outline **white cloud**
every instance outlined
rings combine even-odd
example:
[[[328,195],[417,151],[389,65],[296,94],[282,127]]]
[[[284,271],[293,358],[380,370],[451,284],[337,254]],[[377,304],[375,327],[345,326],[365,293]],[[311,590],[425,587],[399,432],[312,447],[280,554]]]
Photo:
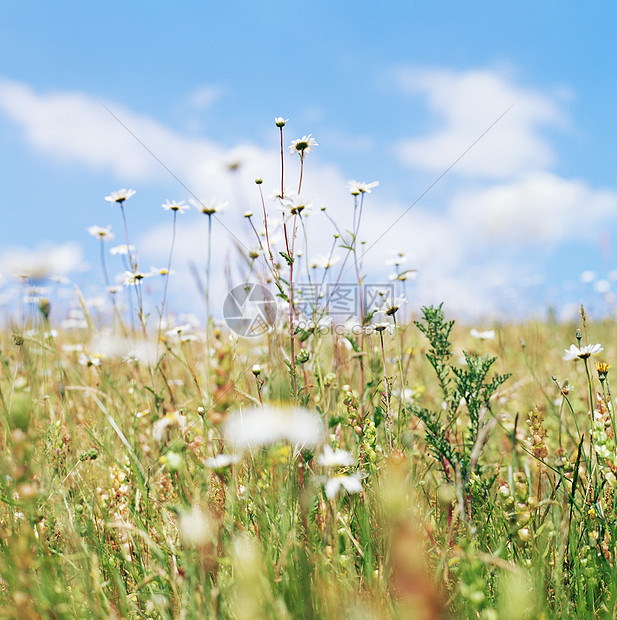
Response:
[[[264,178],[264,191],[269,192],[278,186],[280,175],[280,154],[276,151],[246,143],[227,148],[215,141],[187,136],[172,130],[152,118],[134,112],[114,103],[102,103],[94,98],[80,92],[59,92],[41,95],[22,83],[0,79],[0,111],[24,129],[26,141],[35,148],[56,158],[93,168],[112,172],[120,182],[134,187],[137,182],[154,181],[169,176],[162,164],[200,198],[210,198],[215,195],[228,196],[236,192],[239,183],[255,194],[254,178]],[[327,195],[322,189],[340,185],[341,191],[335,195],[340,198],[346,182],[339,170],[316,162],[312,159],[305,167],[304,187],[308,193],[319,189],[320,195]],[[291,180],[298,169],[298,158],[285,157],[286,177]],[[240,171],[232,177],[228,173],[228,166],[233,163],[241,163]],[[124,127],[105,109],[104,104],[120,120]],[[179,187],[179,193],[185,192]]]
[[[613,220],[617,211],[617,192],[591,189],[584,181],[565,179],[547,172],[533,172],[521,176],[515,180],[475,190],[461,192],[454,198],[451,208],[451,217],[459,230],[465,230],[472,236],[493,246],[504,243],[517,247],[540,243],[553,245],[575,239],[596,235],[603,224]]]
[[[37,149],[68,162],[76,162],[94,169],[110,170],[123,182],[153,181],[167,174],[155,156],[194,192],[214,192],[229,191],[229,185],[223,173],[227,162],[238,157],[256,158],[254,148],[239,146],[230,153],[223,147],[212,141],[184,136],[173,131],[156,121],[115,104],[102,103],[94,98],[78,92],[62,92],[47,94],[38,94],[25,84],[0,79],[0,110],[24,129],[27,142]],[[104,104],[120,120],[124,127],[105,109]]]
[[[487,70],[474,70],[458,73],[446,70],[404,69],[398,73],[399,86],[405,91],[426,96],[429,108],[439,122],[438,128],[430,135],[402,140],[398,146],[398,154],[402,163],[408,166],[442,173],[467,149],[504,113],[503,118],[458,162],[453,170],[458,174],[491,178],[502,178],[522,171],[546,168],[554,163],[555,155],[548,141],[539,134],[539,127],[563,124],[564,119],[553,97],[517,86],[498,72]]]
[[[78,161],[90,167],[101,169],[111,169],[118,174],[139,179],[151,178],[156,169],[156,162],[135,142],[128,139],[128,135],[96,100],[79,93],[58,93],[38,96],[29,86],[3,79],[0,83],[0,109],[11,119],[23,128],[27,142],[37,149],[67,161]],[[143,121],[136,124],[136,117],[123,110],[119,112],[128,124],[144,135]],[[156,130],[155,124],[150,124],[149,131]]]
[[[224,93],[226,89],[222,86],[218,85],[207,85],[197,89],[190,94],[188,98],[188,102],[191,107],[197,110],[203,110],[214,104]]]
[[[547,172],[536,172],[519,176],[515,180],[458,191],[444,208],[424,204],[415,207],[369,250],[365,260],[366,265],[383,264],[392,248],[400,249],[410,256],[404,268],[418,268],[418,278],[407,285],[413,291],[413,297],[423,304],[446,300],[447,307],[461,317],[472,318],[479,316],[521,316],[533,310],[529,301],[535,294],[532,289],[544,280],[541,271],[555,252],[569,243],[593,240],[599,232],[614,223],[617,215],[617,191],[592,189],[585,181],[565,179]],[[362,238],[376,239],[404,209],[401,205],[381,205],[376,194],[364,209]],[[541,298],[536,303],[538,307],[547,300]]]
[[[73,272],[83,270],[83,259],[82,248],[73,242],[60,245],[46,244],[35,249],[22,247],[16,247],[6,250],[0,257],[0,263],[2,270],[16,277],[27,277],[33,279],[43,279],[56,276],[64,276]]]

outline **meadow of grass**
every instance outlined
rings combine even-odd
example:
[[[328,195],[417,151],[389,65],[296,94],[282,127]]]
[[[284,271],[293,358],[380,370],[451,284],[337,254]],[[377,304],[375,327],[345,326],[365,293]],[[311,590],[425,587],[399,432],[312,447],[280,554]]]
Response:
[[[405,300],[384,298],[380,313],[364,307],[358,324],[337,327],[314,308],[313,322],[301,322],[294,300],[294,268],[301,270],[293,240],[302,238],[302,203],[288,203],[280,259],[272,251],[267,226],[255,257],[267,267],[264,283],[277,292],[284,308],[261,335],[245,339],[208,315],[205,326],[176,325],[165,313],[165,292],[158,317],[143,312],[139,266],[128,250],[127,269],[136,325],[114,304],[106,320],[97,320],[84,305],[81,319],[58,329],[46,298],[39,298],[36,314],[20,316],[0,334],[0,616],[10,618],[482,618],[489,619],[614,617],[616,612],[617,457],[609,362],[615,357],[616,324],[582,317],[579,326],[550,321],[495,325],[491,332],[478,333],[449,319],[447,306],[423,308],[416,316],[400,309]],[[363,199],[374,184],[353,184],[354,224],[337,242],[350,255],[360,289],[363,277],[356,247]],[[307,138],[292,144],[302,160],[313,143]],[[175,222],[180,203],[167,203]],[[123,209],[127,195],[110,196]],[[210,221],[217,210],[201,204]]]
[[[88,346],[94,330],[51,335],[44,320],[27,334],[4,332],[1,347],[2,484],[0,578],[3,617],[135,617],[314,618],[465,617],[507,618],[611,616],[616,601],[613,413],[607,397],[608,378],[601,384],[594,369],[588,380],[584,361],[561,360],[575,327],[540,322],[497,327],[494,340],[477,340],[455,325],[434,366],[428,359],[434,347],[412,322],[385,338],[387,363],[392,366],[391,443],[381,374],[382,354],[378,337],[367,337],[365,363],[367,378],[362,404],[358,393],[360,356],[337,335],[308,336],[302,347],[311,354],[298,376],[298,398],[324,422],[323,444],[350,457],[325,459],[323,446],[278,438],[276,427],[238,454],[223,439],[224,421],[239,409],[252,413],[263,405],[264,424],[281,425],[267,413],[281,405],[292,418],[296,410],[281,336],[265,335],[260,345],[271,350],[265,362],[254,344],[213,331],[210,357],[201,340],[164,339],[165,354],[155,367],[114,357],[80,360],[76,344]],[[355,475],[362,485],[358,492],[325,493],[328,480]],[[595,324],[589,328],[596,341],[615,342],[614,324]],[[405,390],[401,399],[397,376],[395,337],[399,337]],[[593,435],[588,406],[590,380],[596,420]],[[493,376],[513,375],[492,393]],[[476,363],[485,369],[496,358],[489,372],[469,373]]]

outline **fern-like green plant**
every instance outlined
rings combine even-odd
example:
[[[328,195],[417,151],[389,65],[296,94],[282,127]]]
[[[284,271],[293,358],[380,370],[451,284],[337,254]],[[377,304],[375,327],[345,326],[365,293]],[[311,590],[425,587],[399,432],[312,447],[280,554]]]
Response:
[[[424,426],[425,438],[429,450],[439,462],[448,481],[452,481],[454,472],[458,470],[464,485],[468,487],[473,473],[480,474],[481,468],[479,456],[495,418],[486,414],[492,413],[490,401],[501,385],[509,378],[509,374],[489,376],[490,370],[497,358],[464,353],[465,365],[460,368],[452,363],[452,347],[450,336],[455,321],[446,321],[442,305],[435,307],[422,307],[423,318],[414,323],[428,340],[430,348],[426,356],[434,370],[444,398],[445,407],[429,408],[413,403],[409,408],[410,412],[421,420]],[[456,435],[456,421],[466,412],[467,421],[465,436],[459,440]]]

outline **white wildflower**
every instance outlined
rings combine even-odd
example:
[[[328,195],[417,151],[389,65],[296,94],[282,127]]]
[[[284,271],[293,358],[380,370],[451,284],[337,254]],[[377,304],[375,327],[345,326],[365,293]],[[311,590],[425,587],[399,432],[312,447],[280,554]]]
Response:
[[[406,298],[402,295],[395,298],[387,297],[378,312],[381,312],[388,316],[392,316],[398,311],[401,306],[407,302]]]
[[[350,495],[362,492],[362,484],[360,478],[355,475],[338,475],[328,479],[325,485],[325,491],[328,498],[334,498],[343,487]]]
[[[409,279],[415,279],[417,276],[417,269],[410,269],[404,271],[400,273],[394,273],[389,276],[389,280],[405,281]]]
[[[375,314],[373,318],[373,322],[369,325],[364,327],[364,331],[368,334],[372,334],[376,332],[388,331],[391,335],[394,331],[394,324],[390,322],[384,312],[380,310]]]
[[[166,414],[165,416],[157,420],[153,425],[151,430],[152,436],[156,441],[162,441],[166,436],[168,428],[178,428],[182,431],[187,428],[188,424],[187,417],[178,411],[174,411]]]
[[[597,354],[604,350],[600,344],[586,345],[580,348],[573,344],[569,349],[565,351],[563,358],[564,361],[571,361],[577,359],[586,359],[593,355]]]
[[[369,183],[362,183],[352,180],[348,182],[347,186],[349,189],[351,194],[355,196],[366,193],[371,193],[371,190],[376,187],[379,186],[379,182],[377,181]]]
[[[137,271],[132,272],[130,271],[125,271],[124,273],[123,282],[125,286],[137,285],[140,281],[144,279],[153,275],[151,272],[144,273]]]
[[[277,408],[268,406],[231,413],[225,422],[223,429],[224,438],[229,442],[231,446],[239,450],[264,446],[281,441],[286,441],[299,448],[306,448],[315,447],[323,441],[325,428],[319,414],[307,409],[299,408]]]
[[[406,253],[396,250],[391,253],[395,255],[394,257],[386,261],[386,265],[390,265],[399,266],[407,262],[407,258]]]
[[[135,251],[135,246],[131,245],[122,244],[109,249],[111,255],[126,255],[130,253]]]
[[[235,454],[219,454],[214,457],[207,458],[204,463],[206,466],[212,469],[222,469],[236,463],[240,460],[240,456]]]
[[[474,328],[470,330],[470,335],[476,339],[485,340],[495,340],[495,330],[479,331]]]
[[[210,518],[196,506],[193,506],[190,512],[181,512],[178,519],[178,529],[181,541],[186,547],[200,548],[215,542],[218,536],[217,527],[214,521]]]
[[[109,195],[105,197],[105,200],[112,203],[119,203],[122,207],[122,203],[126,200],[132,197],[136,192],[135,190],[131,189],[124,189],[113,192]]]
[[[333,266],[341,260],[340,256],[327,256],[323,254],[320,254],[310,261],[310,267],[313,269],[318,268],[322,268],[326,270]]]
[[[318,145],[314,138],[309,134],[299,139],[292,141],[289,148],[291,155],[299,154],[301,158],[307,153],[313,150]]]
[[[88,233],[92,236],[111,241],[114,237],[114,235],[111,231],[111,225],[105,228],[100,226],[94,225],[87,228]]]
[[[82,366],[87,367],[97,367],[101,366],[101,357],[98,355],[89,355],[83,352],[81,352],[78,359],[78,363]]]
[[[221,200],[214,198],[210,201],[191,199],[188,201],[199,211],[203,214],[210,216],[216,213],[219,213],[223,211],[227,208],[229,203]]]
[[[293,194],[291,195],[287,195],[282,199],[280,199],[280,205],[282,209],[284,220],[293,215],[307,215],[311,213],[313,204],[312,202],[297,194]]]
[[[161,207],[165,210],[170,210],[176,212],[183,213],[191,207],[188,205],[186,205],[184,201],[177,202],[175,201],[171,201],[167,200]]]
[[[353,457],[348,451],[340,449],[335,451],[328,445],[324,445],[323,453],[316,458],[317,463],[325,467],[334,467],[339,466],[343,467],[353,465],[354,461]]]
[[[589,283],[593,282],[596,278],[597,277],[595,272],[590,270],[588,270],[581,273],[580,278],[581,282],[585,283]]]

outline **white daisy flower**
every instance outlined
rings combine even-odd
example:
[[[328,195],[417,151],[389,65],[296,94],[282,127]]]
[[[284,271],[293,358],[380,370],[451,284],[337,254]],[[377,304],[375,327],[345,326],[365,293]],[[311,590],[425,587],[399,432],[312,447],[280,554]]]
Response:
[[[368,334],[372,334],[376,332],[388,331],[391,335],[394,331],[394,324],[387,319],[384,312],[380,310],[375,314],[373,318],[374,322],[369,325],[364,327],[364,331]]]
[[[122,244],[109,249],[111,255],[126,255],[130,252],[135,252],[135,246],[131,245]]]
[[[493,330],[479,331],[474,328],[470,330],[470,335],[475,338],[482,340],[495,340],[495,331]]]
[[[232,413],[226,420],[223,429],[224,438],[229,442],[232,447],[238,450],[261,447],[281,441],[286,441],[298,448],[308,448],[318,446],[323,440],[325,431],[323,423],[319,415],[307,409],[290,407],[284,408],[278,408],[266,406]]]
[[[381,312],[388,316],[391,316],[395,314],[403,304],[407,303],[406,298],[402,295],[395,298],[387,297],[378,312]]]
[[[178,522],[178,529],[180,537],[182,543],[188,547],[199,548],[203,547],[216,541],[218,535],[216,523],[199,509],[197,506],[193,506],[190,512],[183,512],[179,515]]]
[[[290,144],[289,149],[291,155],[298,154],[302,157],[307,153],[313,150],[318,144],[312,136],[309,134],[304,136],[300,139],[295,140]]]
[[[347,185],[352,195],[358,195],[366,193],[371,193],[371,190],[376,187],[379,186],[379,182],[377,181],[369,183],[361,183],[354,180],[350,180]]]
[[[328,479],[325,485],[325,491],[328,498],[334,498],[343,487],[349,494],[354,494],[362,492],[362,484],[360,478],[355,475],[338,475]]]
[[[212,469],[222,469],[236,463],[240,460],[240,456],[235,454],[219,454],[214,457],[208,458],[203,463],[208,467]]]
[[[187,418],[177,410],[166,414],[165,416],[159,419],[153,424],[151,432],[153,438],[157,441],[162,441],[166,436],[167,429],[176,427],[182,430],[186,429],[188,424]]]
[[[123,189],[113,192],[109,195],[105,197],[105,200],[112,203],[118,203],[121,205],[126,200],[132,197],[136,192],[135,190],[131,189]]]
[[[146,278],[151,276],[152,274],[151,272],[145,273],[137,271],[134,272],[126,271],[125,270],[123,278],[123,282],[125,286],[137,285],[140,281]]]
[[[100,356],[96,355],[89,355],[83,352],[79,354],[78,362],[81,366],[88,367],[97,367],[101,366],[101,360]]]
[[[164,210],[170,210],[176,212],[183,213],[191,207],[188,205],[186,205],[184,201],[177,202],[175,201],[171,201],[167,200],[164,204],[161,205]]]
[[[92,236],[97,237],[100,239],[113,240],[114,235],[111,231],[111,225],[105,228],[95,225],[94,225],[87,228],[88,233]]]
[[[283,211],[283,217],[286,219],[293,215],[307,215],[311,213],[312,209],[312,202],[305,199],[301,196],[297,194],[287,195],[282,199],[280,199],[280,205]]]
[[[216,198],[211,199],[213,200],[207,201],[203,200],[189,199],[189,201],[197,210],[206,215],[210,216],[216,213],[219,213],[227,209],[229,203],[225,201],[222,201]]]
[[[353,465],[354,461],[353,457],[348,451],[340,449],[335,451],[328,445],[324,445],[323,453],[316,458],[317,463],[325,467],[334,467],[338,466],[343,467]]]
[[[573,344],[569,349],[565,351],[563,358],[564,361],[571,361],[577,359],[586,359],[593,355],[597,354],[604,350],[600,344],[586,345],[580,348]]]
[[[312,259],[310,263],[310,267],[314,269],[319,267],[326,270],[333,266],[341,260],[340,256],[328,256],[321,254]]]

